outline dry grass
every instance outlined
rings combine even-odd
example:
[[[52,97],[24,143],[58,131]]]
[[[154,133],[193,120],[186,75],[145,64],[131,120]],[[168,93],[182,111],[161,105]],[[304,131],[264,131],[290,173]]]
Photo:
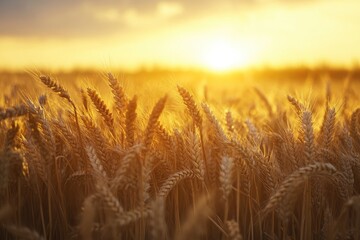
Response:
[[[315,84],[309,101],[300,100],[293,92],[298,83],[284,87],[283,95],[277,94],[271,86],[256,87],[237,84],[231,86],[236,94],[222,93],[217,89],[206,86],[204,99],[192,89],[175,85],[161,93],[155,88],[145,89],[139,82],[131,93],[125,79],[120,81],[112,74],[107,74],[107,89],[84,85],[69,85],[68,90],[48,76],[41,75],[35,81],[43,86],[17,96],[7,88],[0,110],[0,239],[236,239],[360,239],[360,120],[359,99],[350,91],[349,83],[336,82],[332,85],[345,91],[332,91],[330,84]],[[308,85],[295,91],[306,89]]]

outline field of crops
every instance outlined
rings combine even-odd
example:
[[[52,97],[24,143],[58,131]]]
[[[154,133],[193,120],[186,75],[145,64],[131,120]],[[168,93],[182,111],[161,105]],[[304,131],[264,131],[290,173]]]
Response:
[[[199,73],[160,73],[156,74],[144,73],[126,76],[108,73],[81,73],[47,75],[43,73],[1,74],[0,81],[0,235],[2,239],[174,239],[178,240],[207,239],[360,239],[360,100],[357,91],[359,84],[357,77],[350,74],[338,77],[327,74],[295,78],[289,77],[250,75],[210,75]]]

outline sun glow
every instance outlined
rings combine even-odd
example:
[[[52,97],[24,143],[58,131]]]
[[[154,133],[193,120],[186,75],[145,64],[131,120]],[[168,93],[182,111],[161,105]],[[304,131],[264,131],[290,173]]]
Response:
[[[249,59],[245,51],[241,49],[235,44],[225,39],[220,39],[209,43],[205,48],[204,46],[204,51],[202,60],[204,66],[210,70],[217,71],[226,71],[247,66],[249,63]]]

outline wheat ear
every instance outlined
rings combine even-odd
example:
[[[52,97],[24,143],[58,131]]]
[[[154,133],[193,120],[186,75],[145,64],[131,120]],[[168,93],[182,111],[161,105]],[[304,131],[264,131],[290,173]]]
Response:
[[[137,106],[137,98],[135,95],[132,100],[131,99],[127,107],[126,116],[126,121],[125,119],[126,126],[125,130],[126,134],[126,139],[129,147],[134,145],[135,127],[135,123],[137,116],[136,110]]]
[[[81,131],[78,119],[77,109],[75,104],[72,100],[68,92],[60,85],[51,79],[49,76],[42,75],[39,77],[43,84],[45,85],[61,97],[65,99],[72,105],[74,112],[76,124],[80,142],[81,147],[84,149],[84,145],[83,143]]]
[[[126,172],[129,171],[130,166],[131,162],[133,162],[140,153],[143,147],[142,145],[135,145],[128,150],[123,158],[122,158],[120,167],[117,170],[114,178],[112,179],[111,184],[111,188],[113,189],[117,189],[123,182],[125,178]]]
[[[233,134],[235,129],[234,126],[234,121],[231,111],[227,111],[226,114],[226,118],[225,116],[226,121],[226,125],[228,133],[231,134],[229,133]]]
[[[193,178],[194,176],[194,175],[193,171],[189,170],[183,170],[176,173],[175,173],[168,178],[160,188],[158,195],[158,196],[162,198],[166,198],[169,193],[180,181],[185,179],[188,178]]]
[[[115,223],[119,226],[124,226],[132,222],[134,222],[142,218],[146,218],[151,214],[152,210],[149,206],[145,206],[145,208],[143,207],[139,207],[129,211],[122,213],[116,220],[115,218]]]
[[[10,118],[22,116],[27,114],[28,112],[28,110],[26,106],[24,105],[18,105],[20,106],[15,106],[5,109],[1,110],[0,113],[0,121]]]
[[[319,143],[324,149],[329,150],[332,142],[333,140],[335,128],[335,121],[336,113],[334,108],[329,109],[327,107],[324,117],[319,136]]]
[[[197,178],[201,180],[202,182],[205,178],[205,166],[204,161],[201,156],[200,147],[200,142],[196,132],[189,131],[189,132],[186,139],[187,143],[186,148],[187,153],[187,157],[189,158],[192,163],[194,167],[194,172]]]
[[[124,212],[124,210],[117,198],[113,195],[109,188],[107,187],[105,183],[101,182],[100,182],[96,184],[96,188],[101,198],[104,202],[103,202],[108,208],[115,216],[117,218],[121,217],[121,216]]]
[[[306,164],[313,163],[311,162],[315,161],[314,157],[315,153],[315,146],[314,133],[312,119],[312,113],[309,111],[303,111],[301,121],[302,125],[301,134],[301,139],[304,144],[305,150],[304,148],[304,152],[306,159]]]
[[[289,95],[288,94],[288,98],[287,96],[289,102],[293,105],[295,109],[297,114],[301,114],[301,113],[305,108],[297,99]]]
[[[210,122],[215,131],[216,137],[221,143],[225,143],[228,142],[227,136],[226,135],[219,122],[213,113],[210,108],[206,103],[202,103],[202,107],[204,111],[207,118]]]
[[[108,179],[107,173],[106,172],[100,160],[97,156],[95,149],[91,146],[90,145],[86,147],[86,151],[90,161],[91,165],[93,168],[94,172],[95,172],[97,177],[101,177],[103,181],[104,180]]]
[[[145,147],[148,148],[151,144],[156,128],[157,122],[165,106],[165,105],[167,98],[166,96],[165,96],[158,101],[154,107],[150,115],[147,126],[145,131],[144,142]]]
[[[100,113],[104,120],[107,125],[111,131],[113,131],[114,123],[113,117],[112,114],[104,102],[96,91],[92,89],[88,88],[87,91],[88,95],[99,113]]]
[[[234,162],[233,158],[227,156],[223,156],[221,159],[220,170],[219,178],[221,186],[220,185],[220,190],[223,192],[222,196],[224,200],[227,200],[228,197],[231,192],[232,188],[232,176],[234,164]]]
[[[43,84],[44,84],[54,92],[58,94],[61,97],[66,99],[70,102],[72,102],[72,101],[68,92],[60,85],[51,79],[49,76],[42,75],[39,77]]]
[[[280,213],[283,217],[287,218],[291,212],[292,206],[293,206],[298,188],[308,177],[315,176],[322,174],[334,177],[337,170],[332,164],[328,163],[317,163],[308,165],[299,169],[287,177],[281,184],[276,191],[270,198],[270,199],[264,210],[265,213],[276,207],[279,207]]]
[[[239,224],[234,220],[230,220],[225,222],[226,225],[228,230],[229,240],[241,240],[243,239],[241,233],[240,235]]]
[[[193,97],[185,88],[178,86],[178,91],[182,98],[184,103],[186,106],[190,114],[193,119],[195,124],[201,129],[202,127],[202,118],[200,112],[196,103],[195,102]]]
[[[120,84],[118,80],[115,78],[113,74],[109,73],[108,74],[108,79],[110,87],[114,97],[116,110],[118,114],[120,122],[121,127],[125,128],[124,127],[125,121],[125,115],[127,104],[128,101],[125,93],[123,88]]]

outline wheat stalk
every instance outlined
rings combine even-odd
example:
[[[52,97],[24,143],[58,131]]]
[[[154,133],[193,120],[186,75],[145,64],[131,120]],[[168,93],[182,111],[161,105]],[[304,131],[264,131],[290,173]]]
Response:
[[[254,89],[256,93],[264,104],[268,112],[269,116],[272,116],[273,114],[273,112],[271,104],[268,99],[265,95],[259,88],[255,87]]]
[[[205,196],[204,196],[199,199],[199,200],[194,207],[194,210],[189,212],[187,217],[182,227],[180,232],[176,235],[175,240],[176,240],[199,239],[205,230],[205,228],[202,224],[206,222],[207,218],[211,213],[211,209],[209,207],[208,203],[209,199]]]
[[[94,224],[94,220],[96,215],[94,203],[94,197],[93,195],[88,197],[84,200],[84,206],[79,227],[79,232],[82,239],[88,240],[92,240],[92,231]]]
[[[26,227],[13,225],[5,225],[5,229],[10,232],[13,236],[15,236],[25,240],[45,240],[45,238],[40,235],[37,231],[30,229]]]
[[[165,202],[163,198],[157,198],[152,204],[152,210],[150,214],[151,238],[155,240],[156,239],[160,240],[165,238],[166,236],[166,232],[165,211]]]

